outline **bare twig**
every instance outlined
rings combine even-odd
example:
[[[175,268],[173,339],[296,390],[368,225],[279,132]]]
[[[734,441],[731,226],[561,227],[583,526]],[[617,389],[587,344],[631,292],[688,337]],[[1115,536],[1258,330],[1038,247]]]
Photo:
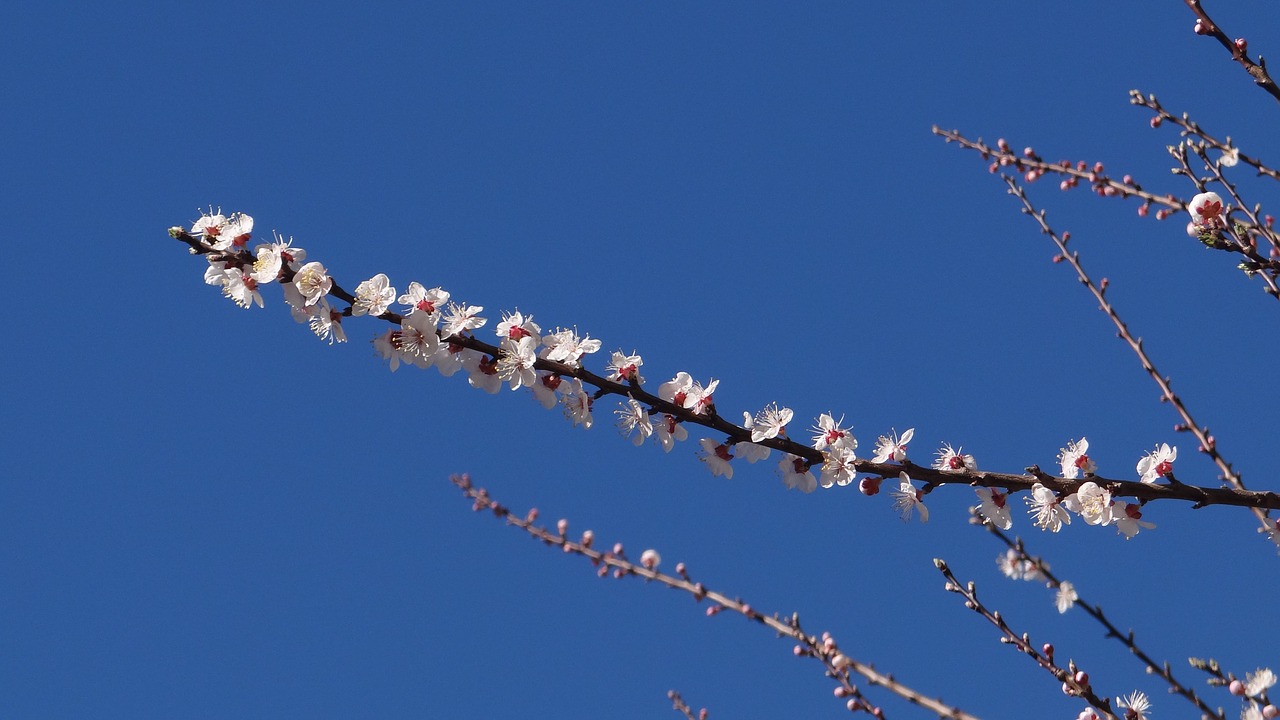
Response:
[[[1099,605],[1089,603],[1077,594],[1074,603],[1106,629],[1106,637],[1117,639],[1136,657],[1143,662],[1147,672],[1163,679],[1170,687],[1170,691],[1183,697],[1193,704],[1207,717],[1219,720],[1226,720],[1221,708],[1213,709],[1192,689],[1180,683],[1173,675],[1169,662],[1157,662],[1137,645],[1133,630],[1123,633],[1108,619]],[[990,523],[983,521],[982,525],[993,535],[1006,545],[1017,557],[1020,562],[1036,568],[1038,575],[1043,577],[1053,589],[1061,588],[1063,581],[1050,571],[1049,566],[1041,557],[1031,555],[1027,552],[1021,539],[1014,539]]]
[[[1240,476],[1217,449],[1215,440],[1208,428],[1197,423],[1182,400],[1172,389],[1170,378],[1159,373],[1145,350],[1141,339],[1134,337],[1111,303],[1105,298],[1105,288],[1094,282],[1086,272],[1080,260],[1079,253],[1068,249],[1069,236],[1056,233],[1047,223],[1045,212],[1037,209],[1032,205],[1023,189],[1013,177],[1001,174],[1011,194],[1022,203],[1024,214],[1033,219],[1058,248],[1061,257],[1073,267],[1079,280],[1097,300],[1101,309],[1116,327],[1119,337],[1126,342],[1138,358],[1143,368],[1161,390],[1161,400],[1170,403],[1175,409],[1182,421],[1178,429],[1192,434],[1200,444],[1200,451],[1208,455],[1221,472],[1220,479],[1238,491],[1244,491],[1245,487]],[[1265,512],[1255,507],[1253,512],[1264,528],[1269,529]]]
[[[1200,0],[1185,0],[1187,5],[1198,18],[1194,29],[1197,34],[1211,36],[1231,54],[1231,58],[1242,66],[1253,79],[1255,83],[1278,101],[1280,101],[1280,89],[1272,79],[1266,69],[1265,61],[1260,55],[1256,63],[1248,56],[1247,43],[1244,38],[1231,39],[1210,17],[1203,8]]]
[[[1088,675],[1079,669],[1072,660],[1066,668],[1055,665],[1053,645],[1047,643],[1038,648],[1034,647],[1028,634],[1015,632],[1007,623],[1000,612],[987,608],[977,597],[976,584],[971,581],[962,585],[942,559],[935,559],[934,564],[946,579],[945,590],[962,595],[965,599],[965,606],[987,619],[1002,633],[1001,642],[1008,644],[1029,657],[1061,683],[1065,694],[1080,697],[1109,718],[1117,720],[1109,700],[1096,694],[1092,689]]]
[[[593,549],[593,536],[586,533],[581,541],[573,541],[566,536],[567,524],[559,524],[555,532],[535,524],[537,512],[532,510],[522,519],[492,499],[484,489],[475,487],[467,475],[456,475],[450,478],[473,503],[473,510],[488,510],[501,519],[548,545],[561,548],[564,552],[588,558],[600,576],[612,574],[616,578],[634,576],[689,593],[697,602],[709,602],[707,615],[716,615],[723,611],[732,611],[773,630],[779,635],[797,641],[796,654],[814,658],[823,664],[827,675],[838,683],[836,696],[847,698],[846,706],[852,711],[868,712],[882,718],[883,713],[868,701],[851,681],[851,674],[860,675],[873,685],[880,686],[892,693],[943,718],[955,720],[978,720],[975,716],[916,691],[870,665],[854,660],[842,651],[828,633],[818,637],[804,632],[797,613],[785,618],[761,613],[743,600],[729,597],[692,580],[682,562],[676,566],[676,576],[657,571],[657,562],[635,563],[627,559],[620,543],[608,552]]]

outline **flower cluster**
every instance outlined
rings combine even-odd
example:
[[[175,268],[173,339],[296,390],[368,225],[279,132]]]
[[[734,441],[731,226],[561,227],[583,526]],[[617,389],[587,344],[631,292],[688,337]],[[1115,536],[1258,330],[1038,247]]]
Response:
[[[863,471],[858,487],[865,495],[877,495],[883,479],[897,477],[897,488],[891,492],[894,507],[905,519],[914,513],[927,520],[923,497],[942,481],[935,476],[918,489],[909,475],[908,448],[916,429],[880,435],[870,460],[857,458],[858,441],[843,419],[828,411],[817,417],[809,447],[795,443],[786,435],[794,410],[772,403],[754,414],[745,412],[740,427],[725,422],[714,403],[719,380],[699,381],[683,370],[657,388],[656,395],[644,391],[643,358],[636,352],[613,351],[603,379],[584,370],[583,358],[600,350],[603,343],[570,327],[546,332],[530,313],[505,311],[494,327],[496,345],[483,341],[475,334],[489,324],[481,306],[455,301],[445,289],[411,282],[402,295],[383,272],[361,282],[351,295],[337,287],[325,266],[281,236],[248,252],[254,218],[242,213],[224,214],[211,208],[189,227],[170,230],[208,258],[205,280],[242,308],[264,305],[260,287],[278,281],[294,318],[328,343],[345,342],[344,317],[374,316],[394,325],[373,340],[374,351],[395,371],[402,365],[436,369],[446,377],[464,371],[470,385],[489,393],[526,388],[548,410],[559,406],[574,425],[590,428],[595,401],[604,394],[624,396],[614,415],[620,433],[638,447],[651,439],[666,452],[688,438],[687,423],[733,428],[726,439],[700,438],[697,455],[714,475],[732,479],[735,459],[753,463],[769,458],[775,448],[783,453],[776,470],[785,487],[809,493],[818,487],[850,486]],[[1139,505],[1112,498],[1112,491],[1097,481],[1087,439],[1069,441],[1057,457],[1063,480],[1084,480],[1063,497],[1041,484],[1033,485],[1028,501],[1036,527],[1056,532],[1077,514],[1089,525],[1114,525],[1127,539],[1153,524],[1143,521]],[[930,468],[966,483],[980,476],[974,456],[944,442]],[[1007,530],[1012,524],[1008,488],[979,486],[977,512],[994,527]],[[1137,464],[1138,475],[1146,484],[1171,475],[1177,449],[1161,443]],[[1208,192],[1192,201],[1191,210],[1207,223],[1222,213],[1221,199]],[[1268,537],[1280,544],[1280,534],[1272,523]],[[345,309],[330,305],[330,296],[347,302]],[[890,470],[868,466],[894,464]]]

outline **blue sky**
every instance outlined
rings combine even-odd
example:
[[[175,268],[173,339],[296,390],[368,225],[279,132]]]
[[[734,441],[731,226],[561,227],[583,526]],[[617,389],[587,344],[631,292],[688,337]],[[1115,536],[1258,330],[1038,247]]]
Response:
[[[1216,475],[1085,292],[978,159],[931,136],[932,123],[1073,160],[1100,161],[1160,192],[1192,193],[1168,172],[1173,130],[1153,131],[1126,95],[1138,86],[1261,158],[1277,158],[1276,104],[1204,37],[1181,4],[889,3],[472,3],[443,5],[48,3],[0,11],[1,183],[10,313],[0,421],[0,717],[668,718],[668,688],[723,718],[831,717],[845,712],[816,665],[740,617],[707,618],[688,598],[639,583],[597,579],[589,568],[470,511],[446,477],[465,470],[500,500],[637,551],[653,546],[712,587],[834,633],[849,653],[982,717],[1074,716],[1081,708],[948,593],[930,560],[941,555],[1016,626],[1083,664],[1106,696],[1146,690],[1160,719],[1193,715],[1078,610],[1059,616],[1045,587],[1003,579],[993,561],[1001,548],[965,521],[970,491],[947,487],[929,496],[930,524],[900,523],[885,493],[868,499],[849,487],[803,495],[785,490],[768,462],[713,479],[687,443],[669,455],[619,438],[606,401],[585,433],[515,392],[492,397],[430,371],[389,372],[367,344],[380,326],[349,321],[350,344],[329,348],[293,322],[274,287],[263,310],[241,311],[201,281],[205,265],[164,234],[210,204],[254,215],[259,238],[289,234],[349,288],[381,271],[401,290],[413,279],[484,307],[491,323],[518,307],[548,327],[575,326],[614,349],[640,351],[650,383],[684,372],[721,381],[716,404],[731,419],[775,401],[796,410],[795,437],[822,411],[844,414],[867,451],[881,432],[915,426],[917,461],[943,441],[964,446],[988,470],[1049,466],[1065,440],[1088,435],[1102,473],[1120,477],[1158,441],[1178,444],[1180,478],[1213,486]],[[1030,189],[1097,275],[1111,278],[1110,296],[1251,488],[1273,488],[1275,392],[1269,379],[1280,306],[1171,222],[1137,218],[1136,206],[1041,182]],[[1274,551],[1243,511],[1151,504],[1145,517],[1160,526],[1126,543],[1110,530],[1075,526],[1047,536],[1019,516],[1014,530],[1188,683],[1199,682],[1183,658],[1212,655],[1240,674],[1274,662]],[[1280,48],[1270,4],[1254,1],[1209,10],[1265,56]],[[892,718],[920,714],[874,690]],[[1244,184],[1265,207],[1275,187]]]

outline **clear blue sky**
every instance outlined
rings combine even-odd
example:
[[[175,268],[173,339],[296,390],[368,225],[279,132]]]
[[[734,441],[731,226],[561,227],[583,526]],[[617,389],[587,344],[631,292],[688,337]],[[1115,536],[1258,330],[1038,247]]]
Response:
[[[588,568],[470,511],[446,477],[465,470],[502,501],[639,550],[653,546],[711,586],[834,633],[849,653],[983,717],[1073,717],[1081,708],[948,593],[929,559],[942,555],[1018,628],[1084,664],[1103,695],[1148,691],[1158,719],[1193,716],[1078,610],[1059,617],[1045,587],[1002,579],[993,563],[1001,548],[965,522],[971,491],[949,487],[929,496],[930,524],[900,523],[886,494],[867,499],[850,487],[803,495],[783,489],[770,462],[715,479],[696,461],[692,441],[668,455],[618,438],[607,401],[586,433],[516,392],[492,397],[433,372],[388,372],[368,345],[378,323],[348,322],[351,344],[329,348],[293,322],[274,287],[265,310],[241,311],[201,281],[205,265],[164,234],[210,204],[253,214],[260,239],[279,229],[351,287],[375,273],[444,287],[496,319],[518,307],[548,327],[575,325],[613,349],[641,351],[651,383],[683,371],[721,381],[716,404],[731,419],[775,401],[796,410],[796,437],[824,410],[846,415],[866,450],[888,429],[915,426],[917,461],[943,441],[963,445],[988,470],[1051,464],[1064,441],[1087,434],[1103,473],[1121,476],[1156,442],[1177,443],[1181,479],[1213,485],[1216,476],[1095,306],[979,159],[929,135],[933,123],[1062,158],[1098,160],[1160,192],[1191,193],[1167,172],[1174,131],[1153,132],[1125,94],[1138,86],[1255,154],[1279,163],[1278,108],[1209,40],[1192,35],[1192,15],[1179,3],[526,3],[328,4],[27,3],[0,11],[0,200],[9,302],[0,451],[0,718],[640,718],[673,717],[663,694],[672,687],[719,718],[835,717],[845,712],[815,663],[793,659],[789,645],[735,616],[707,619],[689,598],[638,583],[598,580]],[[1111,278],[1113,299],[1252,488],[1274,488],[1274,384],[1280,305],[1184,234],[1181,223],[1138,219],[1134,204],[1063,193],[1047,180],[1032,190],[1097,275]],[[1239,674],[1276,661],[1276,554],[1245,511],[1154,504],[1146,516],[1160,526],[1130,541],[1078,523],[1058,535],[1040,534],[1018,512],[1016,532],[1189,683],[1186,656],[1214,656]],[[1275,8],[1257,0],[1210,9],[1265,56],[1280,56]],[[921,713],[874,691],[892,718]],[[1278,188],[1249,186],[1265,205]]]

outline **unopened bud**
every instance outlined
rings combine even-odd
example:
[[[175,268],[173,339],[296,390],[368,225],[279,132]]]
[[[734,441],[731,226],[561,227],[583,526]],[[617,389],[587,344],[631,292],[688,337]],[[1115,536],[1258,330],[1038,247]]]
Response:
[[[1237,50],[1242,54],[1247,53],[1247,41],[1243,38],[1237,38],[1234,40],[1234,44]]]

